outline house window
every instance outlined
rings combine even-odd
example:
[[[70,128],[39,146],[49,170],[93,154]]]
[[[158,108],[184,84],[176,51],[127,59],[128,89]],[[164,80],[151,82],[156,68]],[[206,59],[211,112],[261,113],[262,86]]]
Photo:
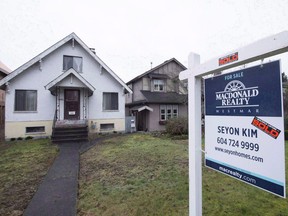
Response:
[[[45,131],[45,127],[43,126],[37,126],[35,127],[26,127],[26,133],[44,133]]]
[[[75,69],[74,70],[78,72],[82,72],[82,66],[83,64],[82,57],[70,56],[63,56],[63,70],[66,71],[70,69],[71,68]]]
[[[177,118],[178,116],[178,105],[173,105],[172,111],[173,113],[172,114],[172,118]]]
[[[168,120],[172,118],[172,105],[168,105],[166,106],[167,112],[167,116],[166,114],[167,118],[166,119]]]
[[[153,82],[153,90],[156,91],[164,91],[164,80],[154,79]]]
[[[37,111],[37,91],[35,90],[15,90],[15,106],[14,110],[17,111]]]
[[[160,105],[160,121],[165,121],[172,118],[177,118],[178,116],[178,105]]]
[[[160,105],[160,121],[165,121],[166,119],[166,105]]]
[[[108,123],[104,124],[100,124],[100,130],[103,131],[107,131],[114,130],[114,124],[112,123]]]
[[[103,110],[109,111],[110,110],[118,110],[118,93],[103,93]]]

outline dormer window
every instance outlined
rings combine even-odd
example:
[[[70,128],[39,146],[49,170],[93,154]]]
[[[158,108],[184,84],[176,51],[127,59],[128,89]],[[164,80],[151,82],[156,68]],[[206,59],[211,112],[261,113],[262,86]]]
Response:
[[[153,90],[156,91],[164,91],[164,84],[165,84],[164,80],[156,79],[154,79],[153,82]]]
[[[63,56],[63,70],[66,71],[70,69],[71,68],[72,68],[76,71],[78,72],[82,72],[82,69],[83,61],[82,57],[70,56]]]

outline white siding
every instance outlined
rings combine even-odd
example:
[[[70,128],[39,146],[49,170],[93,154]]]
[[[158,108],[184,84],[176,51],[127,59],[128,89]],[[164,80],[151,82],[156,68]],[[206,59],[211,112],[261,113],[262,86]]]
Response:
[[[40,64],[36,63],[11,80],[9,82],[9,92],[7,92],[6,105],[6,122],[29,121],[42,121],[53,120],[56,107],[56,97],[51,94],[50,91],[45,89],[46,85],[63,73],[63,56],[66,55],[83,57],[83,72],[79,74],[90,83],[96,89],[88,100],[88,119],[120,119],[125,118],[125,96],[123,93],[123,88],[120,83],[113,78],[104,68],[100,74],[100,64],[97,62],[75,41],[75,45],[73,48],[71,42],[69,42],[60,47],[42,59],[42,65],[40,71]],[[14,112],[14,94],[16,89],[31,90],[37,90],[37,112]],[[118,92],[119,98],[119,111],[111,112],[102,112],[102,100],[103,92]],[[72,87],[84,87],[83,83],[78,80],[74,76],[71,84],[70,75],[63,80],[60,84]],[[81,102],[80,107],[81,113],[81,117],[83,117],[82,104],[83,106],[83,88],[81,91]],[[62,104],[60,108],[63,110],[64,97],[63,88],[60,97]]]

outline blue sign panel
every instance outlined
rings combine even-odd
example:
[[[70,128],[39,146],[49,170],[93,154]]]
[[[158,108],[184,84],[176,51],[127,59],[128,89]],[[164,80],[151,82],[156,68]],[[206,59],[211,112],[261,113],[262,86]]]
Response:
[[[206,79],[205,86],[205,165],[210,168],[282,197],[286,197],[285,188],[285,158],[284,131],[282,103],[282,86],[280,68],[280,62],[277,61],[237,71]]]
[[[238,116],[282,116],[280,74],[275,72],[280,71],[280,65],[278,61],[241,70],[225,75],[218,76],[211,78],[205,80],[205,107],[206,115]]]

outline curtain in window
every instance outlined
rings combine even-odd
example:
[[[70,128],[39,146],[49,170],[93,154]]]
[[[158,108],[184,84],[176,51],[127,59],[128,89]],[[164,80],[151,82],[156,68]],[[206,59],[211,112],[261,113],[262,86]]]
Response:
[[[35,90],[16,90],[15,93],[15,111],[37,111],[37,91]]]
[[[118,110],[118,93],[103,93],[103,110]]]
[[[63,70],[65,71],[71,69],[69,68],[73,68],[73,57],[69,56],[64,56],[63,59]]]
[[[83,65],[82,57],[68,56],[64,56],[63,59],[63,70],[65,71],[71,69],[69,68],[73,68],[73,69],[78,72],[82,72],[82,63]]]
[[[26,103],[26,107],[25,107],[27,111],[36,111],[37,109],[37,92],[35,91],[27,91],[26,94],[26,99],[25,97]]]
[[[78,72],[82,72],[82,58],[80,57],[73,57],[73,68]]]
[[[154,87],[154,91],[164,91],[164,80],[154,79],[153,81]]]

